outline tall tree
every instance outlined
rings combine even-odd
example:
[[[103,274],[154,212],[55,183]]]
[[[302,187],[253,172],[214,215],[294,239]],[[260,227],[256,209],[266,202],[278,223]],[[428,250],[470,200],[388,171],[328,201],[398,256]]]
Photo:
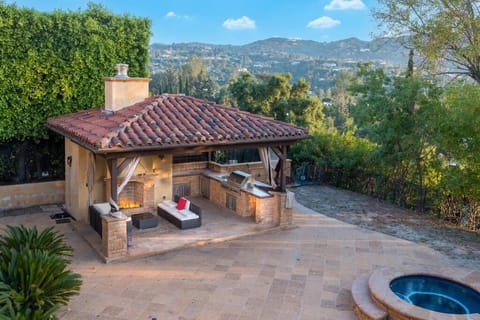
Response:
[[[300,79],[296,83],[290,84],[291,74],[262,74],[255,77],[248,73],[244,73],[229,85],[229,89],[235,103],[240,109],[259,114],[270,116],[278,120],[290,122],[294,123],[314,129],[321,127],[323,119],[322,104],[318,98],[309,96],[310,89],[310,85],[304,78]]]
[[[23,182],[28,179],[32,164],[38,164],[42,159],[31,157],[37,144],[49,142],[58,147],[51,139],[53,133],[46,129],[46,118],[85,109],[102,106],[104,102],[104,90],[101,78],[114,73],[114,65],[120,62],[129,64],[129,75],[143,77],[148,75],[147,67],[150,32],[150,23],[149,19],[115,15],[99,5],[89,4],[86,11],[57,11],[45,13],[19,7],[0,1],[0,154],[5,155],[3,145],[17,145],[9,157],[9,162],[14,158],[17,165],[14,181]],[[59,157],[55,154],[49,154],[52,160]],[[46,165],[45,171],[51,171]]]
[[[14,5],[7,5],[0,1],[0,79],[0,141],[11,139],[21,140],[46,138],[49,133],[44,124],[47,118],[62,114],[103,105],[104,96],[102,78],[113,74],[115,64],[120,62],[129,63],[129,73],[133,76],[147,76],[148,48],[150,33],[150,21],[146,19],[115,15],[98,5],[89,4],[86,11],[77,11],[44,13],[30,9],[18,8]]]
[[[264,99],[262,93],[260,85],[253,75],[249,73],[241,73],[239,77],[234,80],[229,86],[229,90],[234,100],[233,104],[238,106],[241,109],[249,112],[258,113],[262,113],[262,108],[261,106]]]
[[[409,54],[409,56],[407,68],[407,72],[406,76],[407,78],[411,78],[413,76],[414,68],[414,53],[413,49],[410,49]]]
[[[166,72],[165,77],[166,85],[167,93],[177,93],[177,74],[173,66],[173,65],[170,64]]]
[[[155,74],[152,78],[151,84],[152,92],[158,92],[158,88],[162,88],[167,93],[182,93],[204,99],[215,100],[218,92],[218,86],[212,77],[208,76],[207,68],[203,60],[196,56],[191,56],[188,62],[177,69],[170,64],[166,71],[159,74]]]
[[[402,37],[406,35],[411,36],[412,43],[419,53],[423,54],[432,67],[438,66],[439,59],[445,62],[444,68],[454,65],[454,69],[443,72],[467,76],[480,83],[480,17],[479,2],[475,0],[379,0],[380,8],[374,11],[374,15],[381,25],[385,26],[389,36],[397,36]]]
[[[353,111],[361,132],[370,140],[378,145],[373,154],[374,160],[392,182],[395,193],[392,200],[404,206],[407,204],[407,183],[412,180],[417,184],[418,188],[416,197],[418,210],[422,210],[425,196],[426,173],[435,154],[435,149],[432,144],[432,134],[428,125],[430,118],[434,117],[439,105],[440,90],[429,82],[417,77],[389,77],[380,69],[372,69],[368,66],[361,66],[358,74],[359,78],[357,83],[351,87],[357,98]]]
[[[351,124],[349,108],[353,100],[353,98],[349,89],[353,81],[354,75],[351,71],[347,71],[342,70],[338,74],[335,79],[335,85],[332,91],[333,99],[333,103],[330,108],[334,122],[334,126],[342,132],[344,132]]]
[[[480,154],[480,128],[478,124],[480,123],[480,87],[476,85],[453,84],[447,90],[445,97],[445,102],[440,110],[436,114],[433,124],[437,129],[437,140],[441,148],[449,160],[450,165],[445,168],[444,177],[444,184],[448,194],[458,197],[466,197],[474,199],[480,199]]]

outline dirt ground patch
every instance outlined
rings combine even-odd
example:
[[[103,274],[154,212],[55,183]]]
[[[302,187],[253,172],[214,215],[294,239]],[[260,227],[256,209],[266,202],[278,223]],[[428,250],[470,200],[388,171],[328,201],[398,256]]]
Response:
[[[438,219],[427,214],[421,214],[401,208],[386,202],[367,196],[353,192],[323,185],[321,186],[303,186],[292,189],[298,202],[307,207],[320,213],[354,225],[418,243],[424,244],[445,254],[456,261],[461,266],[473,268],[480,268],[480,233],[466,231],[449,224],[443,222]]]

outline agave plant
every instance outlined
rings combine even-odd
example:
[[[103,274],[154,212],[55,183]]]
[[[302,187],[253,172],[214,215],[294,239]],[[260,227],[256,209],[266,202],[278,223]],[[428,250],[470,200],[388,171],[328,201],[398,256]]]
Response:
[[[71,297],[79,293],[81,282],[80,275],[66,269],[70,262],[67,258],[71,256],[73,250],[63,241],[63,235],[52,229],[48,228],[39,233],[35,227],[28,229],[22,226],[18,227],[8,226],[6,232],[6,236],[0,240],[0,320],[7,319],[28,320],[55,319],[55,311],[62,305],[66,305]]]

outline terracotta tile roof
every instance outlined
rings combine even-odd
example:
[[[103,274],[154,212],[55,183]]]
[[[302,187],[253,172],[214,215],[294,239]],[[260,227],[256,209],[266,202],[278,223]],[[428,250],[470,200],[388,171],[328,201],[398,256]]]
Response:
[[[109,114],[103,109],[92,109],[48,119],[47,126],[51,129],[93,150],[114,151],[130,151],[147,148],[156,149],[171,148],[176,146],[183,147],[203,145],[250,143],[299,140],[308,137],[306,129],[269,118],[241,111],[236,108],[219,105],[215,103],[187,96],[170,94],[150,97],[141,102]]]

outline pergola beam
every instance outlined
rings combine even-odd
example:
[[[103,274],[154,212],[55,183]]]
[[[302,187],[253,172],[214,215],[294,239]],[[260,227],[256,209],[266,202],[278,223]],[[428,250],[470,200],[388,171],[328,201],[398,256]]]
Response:
[[[115,151],[105,152],[97,150],[93,152],[108,159],[111,158],[119,158],[138,157],[157,155],[169,155],[195,153],[211,152],[212,151],[234,149],[257,149],[263,147],[267,147],[274,148],[271,146],[290,146],[298,141],[287,141],[283,142],[247,143],[204,146],[172,146],[172,148],[150,149],[140,149],[128,151]]]
[[[131,162],[135,158],[130,157],[128,158],[126,158],[118,165],[117,170],[117,174],[120,174]]]

